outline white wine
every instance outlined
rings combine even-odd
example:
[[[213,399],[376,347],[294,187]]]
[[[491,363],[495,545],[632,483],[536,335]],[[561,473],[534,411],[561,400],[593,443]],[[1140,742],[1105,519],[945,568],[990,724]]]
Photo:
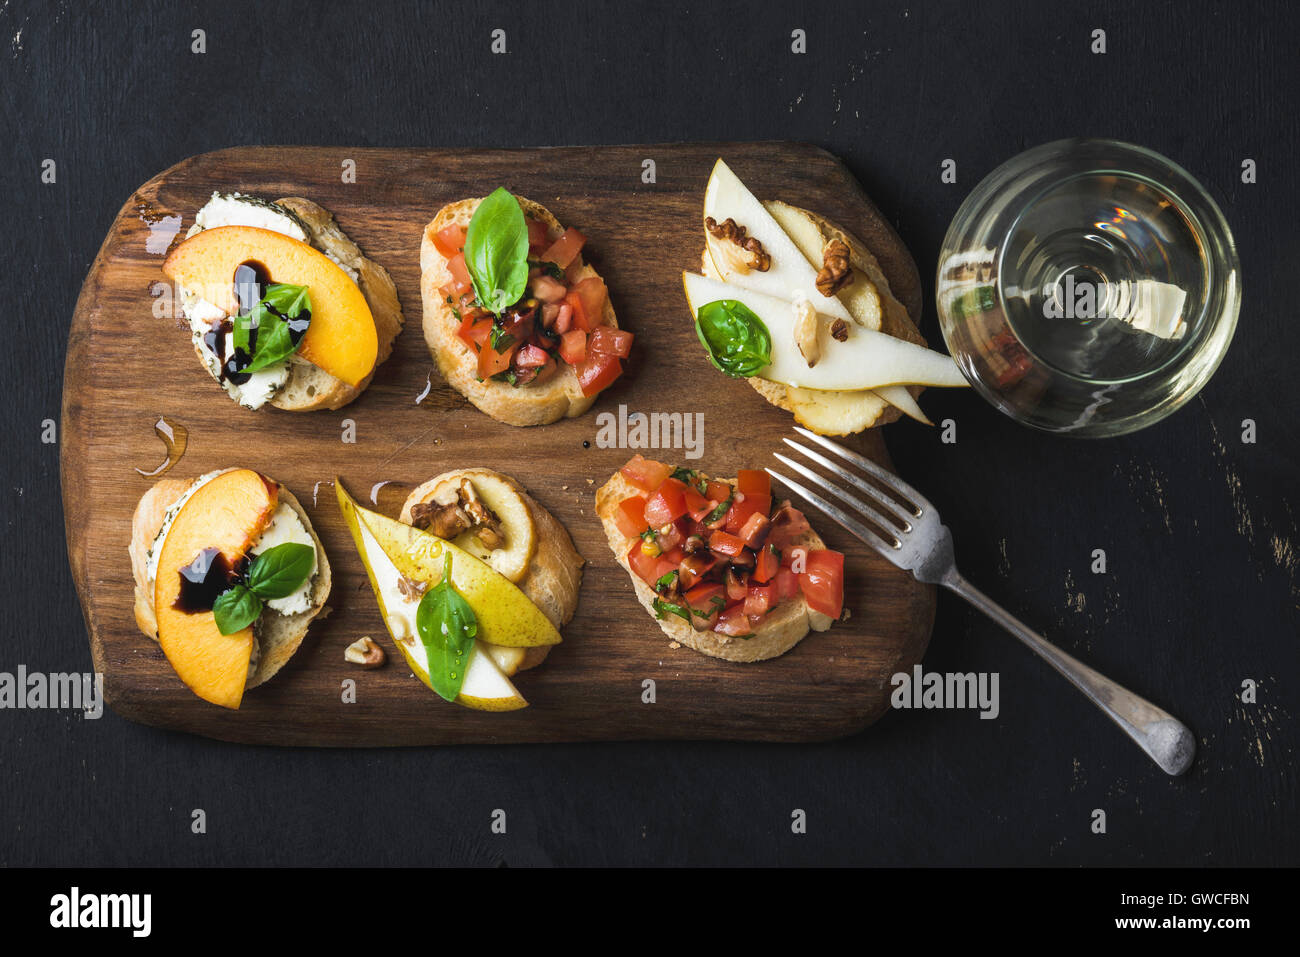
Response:
[[[1228,228],[1214,203],[1188,174],[1151,151],[1110,141],[1072,140],[1043,145],[999,167],[966,200],[949,230],[938,270],[937,303],[948,346],[979,391],[1014,418],[1040,428],[1086,435],[1118,434],[1149,424],[1181,405],[1207,381],[1226,349],[1236,322],[1240,294],[1237,259]]]

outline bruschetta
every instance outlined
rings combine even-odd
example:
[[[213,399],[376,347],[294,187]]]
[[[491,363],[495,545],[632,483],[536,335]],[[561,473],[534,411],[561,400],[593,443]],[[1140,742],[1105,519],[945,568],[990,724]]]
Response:
[[[576,228],[564,228],[545,207],[500,188],[486,198],[462,200],[443,207],[424,230],[420,256],[424,331],[427,345],[443,377],[479,409],[502,422],[517,426],[541,425],[586,413],[599,393],[618,378],[632,347],[632,333],[620,329],[604,280],[581,257],[586,238]]]
[[[646,459],[638,454],[596,492],[596,508],[616,560],[629,572],[638,599],[670,639],[707,655],[737,662],[763,661],[786,653],[812,630],[825,631],[843,611],[843,554],[828,549],[801,512],[785,501],[774,502],[766,472],[741,470],[736,479],[715,479],[696,471]]]
[[[238,193],[216,194],[199,210],[185,240],[171,250],[162,270],[175,285],[182,316],[189,326],[193,347],[204,368],[238,404],[253,410],[268,405],[297,412],[341,408],[358,397],[368,385],[378,365],[390,356],[394,339],[404,325],[395,285],[385,269],[367,257],[344,233],[330,213],[312,201],[294,196],[273,201]]]
[[[332,585],[331,569],[324,549],[299,501],[287,488],[251,469],[231,468],[211,472],[191,480],[162,479],[145,493],[134,511],[129,552],[135,587],[135,621],[144,634],[159,644],[176,673],[199,697],[226,708],[238,708],[244,693],[272,678],[300,647],[311,622],[323,612]]]

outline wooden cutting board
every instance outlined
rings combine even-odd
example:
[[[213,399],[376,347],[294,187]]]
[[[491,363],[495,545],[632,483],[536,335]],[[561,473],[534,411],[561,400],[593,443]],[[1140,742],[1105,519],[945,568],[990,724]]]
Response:
[[[848,622],[810,636],[782,658],[755,664],[732,664],[673,647],[638,603],[626,574],[615,562],[593,510],[594,492],[633,452],[596,445],[599,412],[703,412],[704,454],[694,465],[719,476],[769,464],[793,421],[746,385],[715,372],[695,338],[681,288],[680,271],[699,268],[702,194],[715,158],[722,156],[761,198],[777,198],[821,212],[867,240],[899,297],[916,316],[922,299],[916,266],[894,232],[838,159],[813,146],[783,142],[510,150],[237,148],[192,157],[151,179],[124,203],[85,282],[70,329],[64,384],[61,471],[69,556],[86,618],[94,669],[103,673],[109,706],[131,720],[228,740],[276,745],[367,746],[634,739],[822,740],[858,731],[888,708],[889,677],[919,661],[931,632],[936,596],[813,512],[809,516],[831,546],[846,552]],[[329,484],[336,475],[363,502],[379,482],[378,505],[393,515],[410,487],[448,468],[483,465],[513,475],[568,528],[587,563],[578,612],[546,664],[515,679],[531,707],[508,714],[484,714],[445,704],[410,674],[393,647]],[[359,400],[339,411],[296,414],[236,407],[201,367],[181,324],[154,311],[154,296],[165,289],[160,265],[174,235],[182,237],[213,190],[311,198],[332,211],[347,234],[395,279],[407,321],[391,357]],[[187,451],[166,475],[187,479],[223,466],[248,466],[284,482],[306,506],[333,565],[332,614],[315,624],[295,658],[268,684],[248,693],[238,713],[196,699],[134,622],[128,545],[132,512],[166,453],[153,425],[161,416],[188,429]],[[500,184],[538,201],[589,237],[585,253],[606,279],[621,325],[637,334],[628,370],[586,416],[540,428],[514,429],[481,414],[441,380],[422,339],[418,254],[423,228],[443,204],[488,192]],[[390,653],[386,667],[366,672],[343,661],[343,648],[362,635],[373,635]],[[879,430],[855,442],[877,461],[888,462]],[[683,451],[647,451],[649,456],[684,464]],[[356,680],[356,703],[343,702],[344,679]],[[646,159],[653,160],[656,182],[643,182]],[[654,703],[645,703],[647,680],[654,681]]]

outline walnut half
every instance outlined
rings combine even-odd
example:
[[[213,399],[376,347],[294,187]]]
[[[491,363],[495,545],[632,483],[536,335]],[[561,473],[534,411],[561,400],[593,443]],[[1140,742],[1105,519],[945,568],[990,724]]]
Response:
[[[815,283],[817,290],[824,296],[830,297],[853,282],[854,277],[850,264],[850,250],[842,240],[832,239],[823,247],[823,266],[817,275]]]
[[[382,666],[386,660],[386,655],[382,648],[374,642],[370,636],[365,636],[350,644],[345,650],[344,659],[350,663],[356,664],[366,669],[373,669]]]
[[[756,271],[765,272],[771,268],[771,257],[764,249],[760,240],[747,235],[746,227],[736,224],[733,218],[728,218],[720,224],[712,217],[706,217],[705,224],[707,231],[713,236],[723,242],[730,242],[751,256],[748,260],[738,256],[734,263],[740,272]]]

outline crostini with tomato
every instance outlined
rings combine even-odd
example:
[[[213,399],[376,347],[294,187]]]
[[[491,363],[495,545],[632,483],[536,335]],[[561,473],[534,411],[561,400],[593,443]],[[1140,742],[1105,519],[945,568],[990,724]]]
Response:
[[[704,654],[737,662],[761,661],[786,653],[812,630],[824,631],[843,614],[844,554],[828,549],[801,512],[786,501],[775,501],[766,472],[742,469],[734,480],[711,478],[701,472],[643,458],[639,453],[597,491],[596,508],[617,561],[629,572],[638,598],[669,638]]]
[[[577,229],[565,227],[543,206],[499,188],[485,198],[464,200],[443,207],[425,229],[421,250],[423,320],[426,342],[444,377],[476,407],[500,421],[517,426],[541,425],[586,413],[599,393],[619,377],[632,346],[632,333],[620,329],[604,281],[581,257],[586,238]]]

